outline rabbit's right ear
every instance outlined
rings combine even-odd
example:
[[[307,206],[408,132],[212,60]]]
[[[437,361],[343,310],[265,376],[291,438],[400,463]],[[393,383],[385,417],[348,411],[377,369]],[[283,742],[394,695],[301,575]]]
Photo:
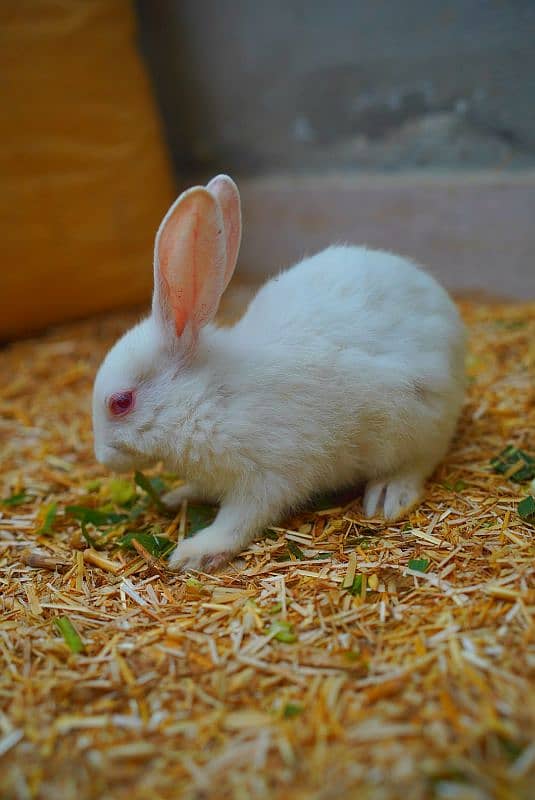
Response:
[[[235,268],[241,241],[242,226],[240,197],[238,188],[232,179],[228,175],[220,174],[215,177],[208,183],[207,188],[217,200],[221,209],[224,223],[226,244],[226,262],[224,288],[228,285]]]
[[[207,188],[198,186],[185,191],[171,207],[161,223],[155,240],[153,314],[171,338],[181,337],[186,327],[190,326],[193,342],[197,339],[199,329],[214,318],[225,286],[226,260],[225,232],[221,208],[215,198]]]

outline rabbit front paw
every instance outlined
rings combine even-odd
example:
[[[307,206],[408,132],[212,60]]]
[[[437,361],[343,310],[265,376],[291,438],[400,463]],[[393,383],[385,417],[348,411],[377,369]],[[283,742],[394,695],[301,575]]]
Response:
[[[209,526],[194,536],[180,542],[170,556],[168,563],[169,569],[177,571],[198,570],[208,572],[213,572],[230,562],[232,558],[247,547],[257,533],[261,531],[274,512],[267,512],[263,509],[258,509],[251,501],[246,503],[240,502],[223,502],[215,521]],[[255,498],[257,493],[253,490],[250,497]]]
[[[225,548],[225,541],[216,535],[211,534],[211,530],[207,529],[201,533],[180,543],[171,554],[168,561],[169,570],[180,572],[195,570],[210,573],[214,572],[223,567],[230,562],[235,554],[234,550]]]

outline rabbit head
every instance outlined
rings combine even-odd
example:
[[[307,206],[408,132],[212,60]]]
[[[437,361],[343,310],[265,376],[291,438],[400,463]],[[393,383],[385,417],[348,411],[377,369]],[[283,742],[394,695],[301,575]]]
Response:
[[[93,390],[93,425],[97,460],[113,469],[123,471],[146,466],[165,457],[166,430],[180,420],[179,403],[187,414],[187,392],[190,368],[195,359],[202,328],[214,319],[223,293],[234,271],[241,238],[241,215],[238,188],[228,176],[218,175],[205,187],[197,186],[185,191],[169,209],[156,235],[154,258],[154,289],[151,315],[126,333],[109,351],[98,372]]]

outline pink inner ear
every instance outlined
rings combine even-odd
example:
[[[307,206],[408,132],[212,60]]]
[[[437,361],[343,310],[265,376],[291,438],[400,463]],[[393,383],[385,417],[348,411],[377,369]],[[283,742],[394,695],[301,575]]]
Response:
[[[226,263],[224,281],[224,289],[228,285],[235,268],[241,240],[241,212],[239,192],[234,182],[227,175],[219,175],[212,179],[207,186],[208,190],[215,196],[221,208],[225,227],[226,251]]]
[[[181,336],[190,321],[195,336],[201,326],[212,319],[215,314],[223,288],[225,259],[223,223],[217,203],[211,194],[203,187],[195,187],[182,194],[165,217],[156,238],[155,259],[155,277],[157,288],[155,303],[162,318],[171,323],[177,336]]]
[[[171,220],[162,232],[158,254],[159,272],[162,296],[166,298],[168,308],[177,337],[181,336],[187,323],[189,313],[195,302],[195,284],[193,270],[184,270],[177,282],[176,269],[178,251],[182,250],[181,257],[193,260],[194,243],[198,236],[197,232],[198,222],[196,215],[192,215],[189,225],[192,229],[187,232],[188,220],[182,220],[182,226],[186,229],[181,231],[177,227],[177,220]]]

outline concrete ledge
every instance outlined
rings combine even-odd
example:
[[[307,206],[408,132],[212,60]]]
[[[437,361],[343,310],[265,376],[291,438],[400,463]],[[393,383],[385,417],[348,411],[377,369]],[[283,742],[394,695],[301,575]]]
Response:
[[[522,299],[535,299],[535,170],[525,173],[480,171],[476,173],[406,173],[391,175],[338,174],[284,175],[240,180],[244,213],[244,236],[240,260],[241,275],[256,281],[334,242],[348,242],[393,250],[421,262],[448,288],[459,292],[483,290],[486,294]]]

